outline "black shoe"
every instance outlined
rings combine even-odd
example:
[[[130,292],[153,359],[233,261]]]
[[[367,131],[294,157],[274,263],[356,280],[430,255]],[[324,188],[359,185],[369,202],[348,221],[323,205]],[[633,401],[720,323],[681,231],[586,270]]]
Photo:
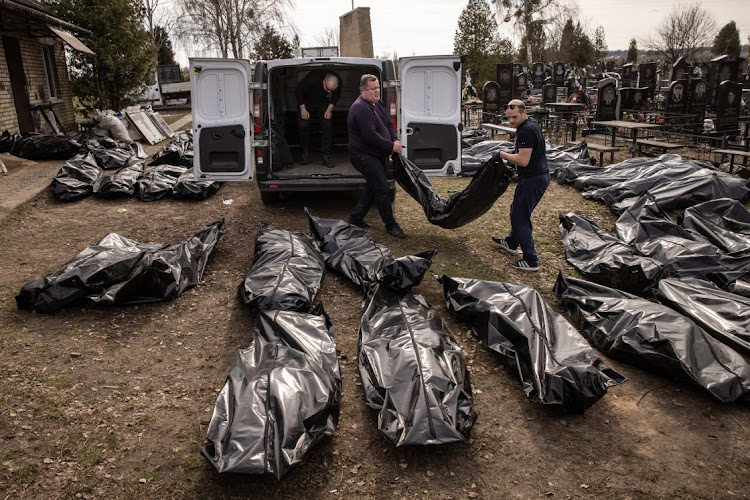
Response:
[[[322,165],[323,165],[328,168],[333,168],[335,167],[335,163],[333,162],[328,154],[324,154],[322,158]]]
[[[394,237],[399,238],[406,238],[407,236],[403,231],[398,224],[397,224],[389,228],[386,229],[387,233]]]
[[[302,153],[301,165],[306,165],[311,163],[309,155],[309,151],[305,150]]]
[[[361,220],[356,222],[350,221],[348,223],[354,225],[363,229],[366,229],[371,227],[371,225],[366,222],[367,221]]]
[[[509,246],[506,239],[504,238],[493,237],[495,236],[491,237],[492,241],[495,243],[502,249],[508,253],[515,255],[519,254],[518,253],[517,249],[514,249]]]

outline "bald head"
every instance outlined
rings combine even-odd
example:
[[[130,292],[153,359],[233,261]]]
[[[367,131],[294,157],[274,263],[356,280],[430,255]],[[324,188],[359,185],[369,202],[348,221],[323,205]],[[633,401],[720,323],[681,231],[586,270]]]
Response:
[[[505,108],[505,114],[511,126],[511,127],[518,128],[527,118],[525,105],[523,101],[519,99],[514,99],[509,101]]]
[[[331,73],[327,73],[324,79],[324,87],[327,92],[332,92],[336,90],[339,84],[339,80],[337,76]]]

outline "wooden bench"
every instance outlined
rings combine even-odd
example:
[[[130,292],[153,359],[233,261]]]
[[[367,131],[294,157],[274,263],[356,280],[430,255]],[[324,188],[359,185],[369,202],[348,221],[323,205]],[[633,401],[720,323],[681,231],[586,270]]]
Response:
[[[666,142],[648,139],[637,139],[636,142],[638,145],[638,156],[641,156],[642,148],[643,146],[647,146],[655,149],[659,149],[664,151],[665,153],[669,151],[674,151],[682,149],[684,146],[680,144]]]
[[[598,152],[600,156],[599,161],[599,165],[603,167],[603,155],[606,153],[610,153],[610,163],[614,163],[614,153],[620,151],[620,148],[611,146],[601,145],[597,144],[587,143],[588,151]],[[572,142],[568,142],[567,145],[570,146],[575,146],[580,144],[579,140]]]
[[[510,138],[514,137],[516,133],[516,129],[512,127],[501,125],[494,124],[490,123],[481,123],[480,128],[489,130],[492,134],[493,139],[496,132],[507,134]]]
[[[733,174],[735,156],[740,156],[744,158],[750,158],[750,152],[746,151],[739,150],[723,149],[719,149],[714,151],[714,153],[718,153],[722,155],[722,161],[725,154],[730,156],[730,165],[729,172]]]

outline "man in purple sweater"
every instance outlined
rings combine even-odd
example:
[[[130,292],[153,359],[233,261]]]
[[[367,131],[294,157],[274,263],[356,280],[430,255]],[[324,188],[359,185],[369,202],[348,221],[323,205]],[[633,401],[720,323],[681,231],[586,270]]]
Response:
[[[355,206],[349,218],[349,223],[365,228],[370,226],[364,220],[374,197],[377,208],[389,234],[397,238],[405,238],[406,235],[395,220],[389,198],[385,167],[389,154],[402,152],[402,144],[398,139],[380,96],[380,85],[377,77],[366,73],[360,80],[360,95],[350,108],[348,115],[348,146],[350,162],[365,177],[367,185],[360,199]]]

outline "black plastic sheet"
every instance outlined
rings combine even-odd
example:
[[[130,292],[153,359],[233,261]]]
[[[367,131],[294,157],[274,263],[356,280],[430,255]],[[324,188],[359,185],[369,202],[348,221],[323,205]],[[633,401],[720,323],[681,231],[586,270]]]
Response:
[[[560,273],[554,288],[556,296],[561,299],[571,314],[575,323],[592,344],[609,356],[663,375],[674,377],[687,377],[724,403],[741,400],[750,401],[750,367],[738,353],[714,339],[690,319],[670,308],[606,286],[571,278],[563,278]]]
[[[54,273],[26,284],[16,297],[17,307],[43,313],[51,313],[74,303],[85,304],[125,305],[156,302],[174,299],[200,282],[209,257],[225,228],[223,219],[208,226],[185,241],[176,245],[158,244],[143,244],[112,232],[92,246],[88,247]]]
[[[311,234],[328,267],[342,274],[366,290],[375,284],[382,283],[395,290],[407,290],[420,283],[424,274],[429,268],[436,251],[430,251],[395,259],[388,248],[375,242],[365,231],[358,227],[341,220],[318,218],[310,208],[304,208],[308,216]]]
[[[112,199],[136,195],[135,194],[137,182],[144,172],[144,161],[132,156],[126,165],[113,174],[108,176],[101,177],[94,187],[94,195],[101,198]]]
[[[98,167],[93,157],[89,154],[68,160],[61,168],[57,174],[53,179],[51,184],[56,196],[63,201],[77,201],[93,194],[95,185],[99,182],[103,175],[102,169]]]
[[[461,132],[461,148],[469,148],[472,146],[489,139],[489,134],[487,130],[482,128],[464,128]]]
[[[177,134],[168,144],[153,155],[149,166],[166,164],[171,165],[180,165],[189,168],[193,166],[193,137],[191,131],[182,131]]]
[[[663,264],[651,258],[641,255],[624,242],[601,229],[592,218],[570,213],[560,216],[560,227],[566,260],[588,279],[639,295],[655,288],[663,272]]]
[[[478,143],[462,151],[461,175],[466,176],[472,176],[485,164],[492,158],[494,154],[502,151],[513,152],[514,147],[514,143],[510,141],[486,140]]]
[[[89,147],[88,150],[95,160],[98,166],[104,169],[119,169],[127,165],[135,156],[132,150],[118,147],[109,149],[105,148],[93,148]]]
[[[360,318],[359,339],[359,369],[367,404],[378,412],[378,428],[395,446],[442,444],[467,441],[477,416],[473,407],[471,385],[461,349],[455,341],[434,309],[422,296],[411,292],[400,293],[383,286],[375,286],[364,300]]]
[[[742,204],[735,200],[723,198],[702,203],[686,209],[683,214],[682,227],[693,233],[698,234],[712,243],[724,252],[729,253],[742,253],[750,251],[750,213]]]
[[[37,133],[29,133],[21,135],[17,134],[11,134],[5,131],[0,141],[0,152],[7,152],[15,156],[31,160],[65,160],[73,158],[80,153],[84,152],[83,145],[72,136],[62,135],[48,135]]]
[[[217,400],[207,433],[208,443],[201,452],[220,473],[258,474],[269,473],[280,479],[303,460],[306,452],[325,436],[333,434],[338,423],[342,381],[332,326],[321,306],[313,314],[285,311],[260,311],[255,327],[253,342],[249,348],[240,351]]]
[[[512,172],[496,154],[479,169],[466,188],[447,199],[438,194],[425,174],[414,164],[403,156],[394,154],[394,176],[399,185],[413,198],[420,203],[430,223],[448,229],[453,229],[467,224],[478,218],[489,210],[497,199],[505,192],[510,182]]]
[[[688,278],[683,279],[669,278],[662,280],[659,284],[657,296],[659,301],[669,306],[692,320],[717,340],[750,357],[750,298],[745,297],[720,289],[712,283],[704,280]]]
[[[188,170],[184,167],[171,165],[160,165],[146,168],[143,174],[137,183],[137,187],[136,192],[139,199],[143,201],[155,201],[171,194],[180,176],[184,174]]]
[[[310,237],[304,233],[287,231],[261,222],[256,241],[253,265],[244,278],[238,289],[239,297],[254,311],[275,309],[279,310],[308,311],[319,289],[325,273],[325,263],[321,254]]]
[[[578,172],[579,168],[577,165],[570,165],[564,168],[572,170],[563,176],[570,179],[576,189],[586,192],[592,191],[590,197],[598,199],[603,199],[604,192],[597,198],[596,190],[613,186],[623,182],[659,175],[660,171],[668,171],[674,168],[682,168],[686,172],[691,172],[708,166],[706,164],[692,160],[683,160],[681,156],[673,154],[666,154],[655,158],[639,157],[627,159],[619,163],[596,169],[584,169]],[[558,177],[562,176],[562,170],[558,173]]]
[[[655,200],[647,194],[643,196],[619,217],[616,223],[616,232],[619,238],[642,254],[650,257],[662,263],[667,277],[696,277],[708,279],[723,288],[745,275],[750,269],[750,254],[731,255],[722,253],[718,248],[703,238],[680,227],[663,211]]]
[[[499,354],[520,379],[524,391],[528,397],[555,408],[571,412],[582,412],[606,394],[608,388],[625,382],[626,378],[606,366],[577,330],[532,288],[522,285],[452,277],[442,275],[437,278],[442,285],[448,308],[455,312],[458,318],[468,323],[482,344]]]
[[[546,156],[550,173],[552,178],[556,178],[559,170],[570,164],[586,166],[591,166],[594,159],[590,157],[587,143],[585,140],[568,147],[557,146],[546,140]]]
[[[172,194],[176,199],[196,200],[200,200],[208,198],[217,192],[220,186],[219,182],[208,180],[196,180],[193,170],[189,169],[180,176],[172,189]]]

